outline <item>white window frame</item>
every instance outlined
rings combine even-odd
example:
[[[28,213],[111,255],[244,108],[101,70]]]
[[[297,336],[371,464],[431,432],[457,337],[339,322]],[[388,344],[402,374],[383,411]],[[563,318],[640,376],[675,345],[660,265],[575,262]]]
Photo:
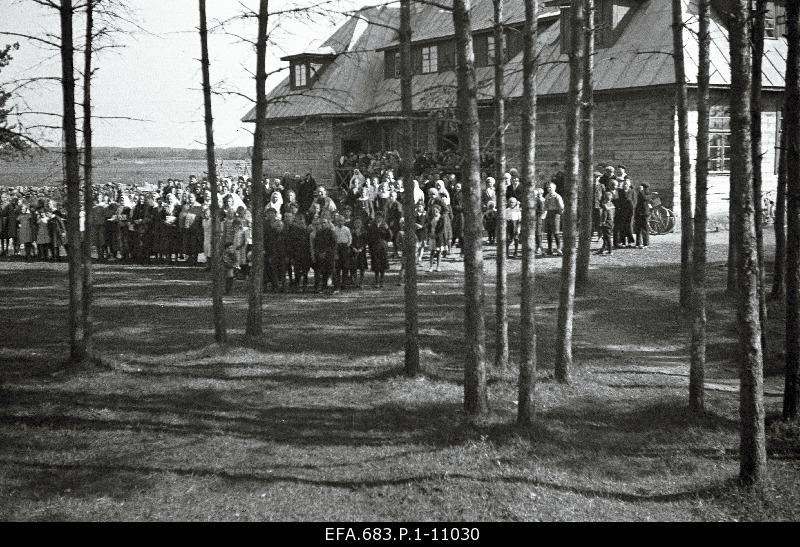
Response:
[[[434,44],[429,46],[424,46],[421,48],[422,62],[422,68],[421,73],[424,74],[438,72],[438,46]]]
[[[731,135],[730,124],[730,112],[726,105],[711,105],[709,112],[709,152],[708,156],[709,162],[709,173],[730,173],[730,139]],[[712,144],[714,137],[723,137],[723,143],[721,146]],[[717,127],[713,127],[715,120],[720,120]],[[716,168],[715,164],[719,164],[721,160],[721,168]],[[716,108],[718,115],[711,115]],[[711,154],[715,149],[717,153]],[[720,111],[724,115],[719,115]]]
[[[308,70],[307,63],[298,63],[294,65],[292,76],[295,88],[303,88],[307,87],[308,81]]]

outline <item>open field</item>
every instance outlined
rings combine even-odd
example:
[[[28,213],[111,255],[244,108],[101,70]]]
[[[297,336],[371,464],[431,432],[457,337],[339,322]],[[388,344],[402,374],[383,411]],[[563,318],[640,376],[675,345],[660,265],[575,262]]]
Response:
[[[7,520],[756,520],[800,520],[800,434],[778,422],[782,388],[780,308],[772,307],[765,386],[768,427],[769,480],[765,495],[739,492],[734,481],[738,471],[738,401],[734,310],[723,292],[726,232],[709,235],[711,277],[706,417],[693,419],[687,412],[687,337],[677,305],[679,236],[655,237],[650,251],[618,250],[613,257],[593,257],[593,287],[576,303],[574,382],[566,387],[550,381],[560,259],[537,260],[539,361],[536,425],[527,431],[513,427],[516,395],[515,372],[491,372],[491,417],[476,425],[465,425],[461,408],[462,275],[460,262],[448,259],[441,274],[420,274],[420,312],[424,377],[412,380],[401,377],[403,337],[402,290],[396,284],[396,263],[384,290],[347,291],[335,296],[269,294],[265,298],[265,335],[259,344],[222,350],[213,345],[208,283],[202,269],[100,265],[96,275],[98,342],[109,368],[72,372],[62,370],[66,347],[66,270],[64,264],[0,262],[4,298],[0,324],[0,518]],[[241,281],[226,300],[230,333],[241,342],[247,302]],[[518,260],[510,260],[511,346],[518,339]],[[487,333],[493,333],[493,260],[487,260]],[[490,334],[487,338],[487,355],[494,355]]]
[[[169,178],[187,180],[192,173],[200,177],[206,175],[207,167],[205,160],[185,159],[118,159],[99,159],[94,162],[94,180],[99,183],[115,183],[138,184],[146,182],[152,183]],[[0,161],[0,186],[38,186],[59,185],[63,179],[61,156],[56,153],[34,158],[10,162]],[[222,176],[237,176],[244,173],[242,161],[224,161],[221,172]]]

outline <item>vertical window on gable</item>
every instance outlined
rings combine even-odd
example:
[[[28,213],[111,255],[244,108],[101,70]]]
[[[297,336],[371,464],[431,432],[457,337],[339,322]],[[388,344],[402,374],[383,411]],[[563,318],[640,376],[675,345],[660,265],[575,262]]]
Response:
[[[306,87],[308,74],[307,69],[307,63],[297,63],[292,66],[293,78],[293,87],[297,88],[301,88]]]
[[[401,67],[400,52],[398,51],[393,53],[394,62],[394,66],[393,77],[396,78],[401,78]]]
[[[764,31],[764,37],[767,39],[781,39],[786,33],[786,23],[785,6],[782,2],[772,1],[765,2]]]
[[[561,8],[560,11],[559,23],[560,27],[560,41],[561,53],[569,53],[571,45],[570,8]]]
[[[495,41],[493,35],[488,35],[486,38],[487,42],[486,57],[486,66],[492,65],[496,64],[495,53]]]
[[[726,105],[712,105],[709,110],[709,164],[708,168],[710,172],[730,172],[730,118],[729,107]]]
[[[438,72],[438,62],[437,47],[433,45],[431,46],[426,46],[421,48],[422,54],[422,74]]]

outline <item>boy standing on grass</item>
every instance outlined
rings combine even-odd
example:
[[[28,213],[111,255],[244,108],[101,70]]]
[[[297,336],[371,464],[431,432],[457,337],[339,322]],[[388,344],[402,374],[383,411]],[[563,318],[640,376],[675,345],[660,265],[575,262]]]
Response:
[[[334,231],[336,239],[336,263],[334,275],[334,285],[335,291],[341,290],[345,286],[350,286],[350,248],[353,241],[352,235],[349,228],[345,224],[345,218],[341,215],[337,214],[335,217],[335,224]]]
[[[319,227],[315,234],[313,246],[314,246],[315,260],[318,271],[319,275],[315,275],[315,286],[318,293],[321,293],[328,288],[328,280],[333,276],[335,269],[336,245],[336,237],[330,219],[329,214],[325,213],[321,218]]]
[[[554,239],[556,246],[555,255],[562,256],[560,230],[561,232],[561,224],[560,220],[564,210],[564,203],[562,198],[556,191],[556,183],[550,183],[548,187],[548,192],[544,199],[545,218],[544,227],[547,237],[548,247],[548,254],[552,256],[553,252],[552,244]]]
[[[225,295],[229,294],[231,292],[238,267],[238,259],[232,242],[226,242],[223,254],[223,265],[225,269]]]
[[[514,258],[518,257],[519,241],[521,230],[521,208],[517,199],[512,196],[508,201],[508,206],[505,211],[506,223],[506,256],[510,256],[510,246],[513,242],[515,249],[514,254]]]
[[[363,226],[363,222],[361,218],[356,218],[353,222],[353,226],[351,248],[351,257],[350,261],[351,271],[351,279],[357,288],[361,290],[365,271],[368,267],[366,254],[368,242],[367,235]],[[355,277],[358,271],[358,278]]]
[[[613,202],[613,192],[606,192],[603,201],[601,208],[600,228],[603,244],[601,249],[596,253],[601,256],[606,249],[608,255],[612,255],[612,235],[614,228],[615,206]]]
[[[430,273],[434,271],[434,259],[436,262],[436,271],[440,272],[440,264],[441,254],[446,244],[445,226],[440,207],[434,206],[431,210],[431,216],[428,220],[427,233],[430,251],[430,264],[428,272]]]
[[[382,212],[378,211],[375,216],[375,220],[369,225],[368,232],[368,238],[370,250],[372,266],[372,270],[375,275],[375,283],[376,287],[383,288],[384,278],[384,273],[389,269],[388,254],[388,242],[391,241],[391,232],[386,222]]]
[[[495,201],[488,201],[486,204],[486,210],[483,216],[483,224],[488,236],[488,243],[491,245],[495,244],[496,237],[497,217],[497,212],[495,208]]]

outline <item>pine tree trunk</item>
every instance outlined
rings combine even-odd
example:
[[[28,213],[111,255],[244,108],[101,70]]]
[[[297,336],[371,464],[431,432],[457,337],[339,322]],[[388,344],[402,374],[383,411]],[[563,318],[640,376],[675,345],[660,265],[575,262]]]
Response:
[[[261,336],[263,332],[262,327],[263,278],[265,259],[264,252],[264,223],[265,191],[263,181],[263,170],[267,104],[266,95],[266,52],[269,16],[269,0],[260,0],[258,16],[258,34],[256,44],[257,65],[256,70],[256,117],[252,158],[252,176],[253,180],[252,191],[252,262],[246,331],[246,335],[252,338]]]
[[[68,246],[68,279],[69,293],[68,322],[70,341],[70,362],[75,363],[83,362],[86,356],[84,331],[82,318],[81,293],[81,241],[79,221],[80,213],[80,166],[76,132],[75,84],[73,50],[73,24],[72,19],[74,10],[72,0],[62,0],[60,8],[61,34],[61,43],[60,50],[62,71],[63,119],[63,130],[65,165],[65,178],[67,193],[67,221],[66,226]]]
[[[692,266],[692,316],[690,356],[689,401],[690,411],[701,415],[704,411],[704,376],[706,356],[706,252],[709,129],[710,28],[710,0],[699,0],[699,56],[697,101],[698,107],[697,152],[694,226]]]
[[[470,0],[453,0],[453,18],[455,31],[457,64],[456,73],[458,87],[457,96],[457,106],[462,167],[463,190],[465,197],[464,242],[465,294],[465,362],[464,367],[465,381],[464,408],[468,417],[477,417],[489,411],[486,385],[483,302],[482,294],[483,274],[481,199],[480,172],[479,121],[477,103],[477,85],[475,72],[470,10]]]
[[[525,186],[525,191],[522,208],[522,221],[521,232],[522,246],[520,323],[521,337],[518,391],[518,406],[517,423],[521,426],[531,425],[535,411],[535,380],[537,364],[535,320],[535,252],[536,248],[535,235],[536,209],[535,180],[536,106],[536,80],[537,64],[536,53],[538,0],[525,0],[525,24],[523,34],[523,110],[521,123],[522,139],[522,179]]]
[[[84,333],[84,344],[86,356],[90,357],[93,353],[92,340],[92,332],[91,305],[93,294],[93,270],[91,250],[93,228],[92,224],[93,192],[93,185],[92,98],[91,91],[94,18],[94,8],[95,0],[86,0],[86,14],[83,89],[84,177],[84,234],[81,247],[82,275],[82,322]]]
[[[767,357],[767,315],[764,264],[762,174],[762,132],[761,128],[762,114],[761,98],[762,84],[762,61],[764,53],[764,33],[766,4],[765,0],[755,0],[755,10],[753,11],[752,34],[751,38],[753,51],[752,68],[753,81],[751,95],[751,111],[752,119],[751,132],[752,142],[753,184],[755,223],[759,269],[759,310],[761,330],[762,355]]]
[[[593,115],[594,104],[593,97],[593,69],[595,36],[594,21],[595,5],[594,0],[584,0],[584,17],[587,29],[584,45],[581,123],[582,133],[580,146],[581,162],[581,189],[579,203],[579,231],[576,274],[576,290],[578,294],[585,294],[588,283],[592,233],[593,233],[592,218],[594,195],[594,138]]]
[[[404,246],[403,257],[405,268],[405,285],[404,289],[405,305],[405,376],[414,377],[420,373],[419,339],[418,326],[418,304],[416,252],[417,241],[414,223],[416,205],[414,196],[413,147],[413,112],[411,46],[410,0],[401,0],[400,62],[401,66],[401,100],[403,117],[402,172],[404,183],[403,202],[405,223],[404,232]]]
[[[572,341],[575,292],[576,258],[577,187],[579,176],[579,143],[581,104],[584,29],[583,0],[572,0],[570,11],[571,24],[570,75],[568,102],[566,109],[566,166],[565,207],[563,221],[563,256],[557,325],[555,378],[560,382],[569,384],[572,364]]]
[[[212,108],[211,100],[210,65],[208,46],[208,34],[206,12],[206,0],[199,0],[200,20],[201,58],[203,85],[205,130],[206,134],[206,148],[208,179],[210,185],[211,199],[210,207],[211,223],[211,258],[210,256],[212,279],[212,304],[215,339],[217,343],[223,345],[227,343],[227,339],[225,315],[223,304],[223,271],[220,253],[219,224],[218,182],[217,180]]]
[[[740,481],[746,485],[760,485],[766,473],[763,386],[763,359],[761,347],[758,288],[758,263],[752,180],[751,114],[750,105],[752,79],[748,25],[748,0],[733,0],[729,20],[731,75],[731,179],[734,192],[731,196],[735,213],[734,222],[737,227],[737,289],[736,294],[740,357],[740,408],[741,430],[740,455]]]
[[[497,231],[496,274],[496,307],[495,368],[506,369],[509,364],[508,311],[507,296],[507,278],[505,208],[506,201],[504,177],[506,166],[504,77],[505,61],[503,54],[505,39],[503,21],[503,0],[493,0],[494,8],[494,35],[495,53],[494,66],[496,143],[495,148],[496,186],[496,199],[498,215]]]
[[[673,55],[676,84],[676,104],[678,123],[678,139],[680,171],[681,236],[680,303],[681,309],[689,310],[691,299],[692,271],[691,263],[693,228],[691,196],[691,169],[689,149],[688,110],[688,95],[686,81],[683,41],[683,0],[672,0],[672,15]]]
[[[781,136],[778,154],[778,171],[774,221],[775,243],[775,255],[773,269],[773,275],[772,298],[784,300],[786,292],[785,282],[786,262],[786,195],[787,183],[785,110],[784,106],[781,122]]]
[[[785,386],[783,406],[783,417],[787,420],[797,420],[800,403],[800,16],[797,2],[787,2],[786,8],[788,32],[788,45],[785,106],[786,122],[787,208],[786,282],[786,349]]]

